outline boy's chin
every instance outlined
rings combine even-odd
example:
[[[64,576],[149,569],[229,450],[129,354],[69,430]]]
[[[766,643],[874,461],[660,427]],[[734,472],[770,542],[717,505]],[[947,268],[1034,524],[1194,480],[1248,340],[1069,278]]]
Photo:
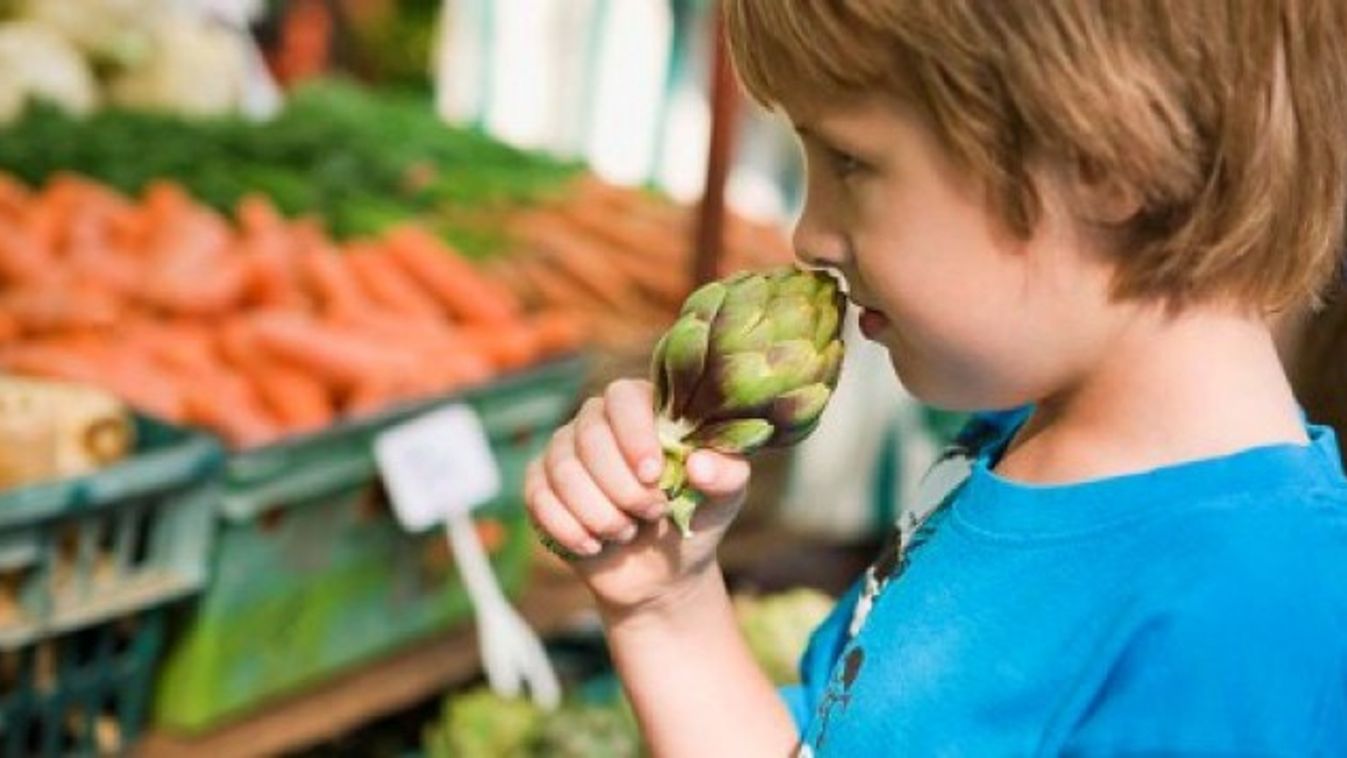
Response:
[[[940,410],[955,412],[974,412],[999,406],[994,400],[971,388],[963,386],[959,381],[926,370],[910,361],[905,361],[891,351],[890,356],[892,365],[899,381],[909,395],[924,404]]]

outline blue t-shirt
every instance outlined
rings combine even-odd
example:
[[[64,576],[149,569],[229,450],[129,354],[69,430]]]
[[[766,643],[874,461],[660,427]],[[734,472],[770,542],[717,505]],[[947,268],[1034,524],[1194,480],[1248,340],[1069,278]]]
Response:
[[[1024,412],[977,419],[961,439],[965,463],[960,481],[917,529],[896,530],[894,541],[815,633],[801,663],[803,685],[783,691],[802,734],[801,754],[813,756],[1107,754],[1125,753],[1347,755],[1347,491],[1332,431],[1311,425],[1309,446],[1276,445],[1135,474],[1063,486],[1022,485],[999,477],[990,469]]]

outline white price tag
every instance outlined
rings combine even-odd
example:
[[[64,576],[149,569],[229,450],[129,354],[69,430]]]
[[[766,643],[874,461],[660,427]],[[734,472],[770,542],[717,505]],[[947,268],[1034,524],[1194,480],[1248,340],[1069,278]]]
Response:
[[[375,440],[374,453],[397,518],[406,530],[417,532],[444,522],[452,514],[468,511],[493,499],[501,490],[500,473],[479,418],[467,405],[455,405],[434,411],[385,431]]]

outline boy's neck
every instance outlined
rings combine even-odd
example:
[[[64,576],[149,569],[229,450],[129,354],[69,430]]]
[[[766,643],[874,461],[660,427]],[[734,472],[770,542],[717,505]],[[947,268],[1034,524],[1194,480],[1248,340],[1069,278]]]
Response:
[[[1039,483],[1065,483],[1138,472],[1192,460],[1215,457],[1262,445],[1308,442],[1297,406],[1267,325],[1260,319],[1212,310],[1193,310],[1171,319],[1149,312],[1130,321],[1099,359],[1069,387],[1041,401],[996,468],[998,473],[1011,479]]]

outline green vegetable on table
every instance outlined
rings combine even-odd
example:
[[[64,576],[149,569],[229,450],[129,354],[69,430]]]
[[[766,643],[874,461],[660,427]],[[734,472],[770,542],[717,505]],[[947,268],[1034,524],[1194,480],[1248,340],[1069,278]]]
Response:
[[[376,234],[396,224],[415,219],[474,256],[497,251],[503,238],[484,232],[494,226],[499,209],[533,203],[565,191],[566,181],[580,174],[580,165],[513,148],[475,131],[445,124],[435,115],[428,97],[415,94],[371,90],[339,81],[319,81],[292,92],[284,109],[271,121],[255,122],[237,117],[189,118],[156,112],[109,107],[82,119],[51,105],[31,106],[19,120],[0,130],[0,169],[37,186],[59,171],[78,172],[103,181],[124,192],[137,193],[160,177],[177,180],[204,202],[222,211],[232,210],[243,196],[257,191],[268,195],[287,216],[314,214],[339,238]]]
[[[686,482],[685,462],[692,450],[707,448],[726,453],[746,454],[764,446],[782,447],[798,443],[813,430],[835,387],[844,354],[839,328],[846,303],[835,279],[827,273],[784,269],[760,273],[742,273],[703,286],[686,299],[678,319],[654,349],[651,371],[656,390],[659,435],[665,455],[664,477],[659,484],[671,500],[670,516],[685,537],[691,534],[692,515],[704,497]]]
[[[527,700],[500,697],[484,686],[446,697],[440,719],[424,731],[423,746],[429,758],[636,758],[642,754],[641,738],[635,718],[624,699],[609,703],[567,702],[555,711],[545,712]]]

